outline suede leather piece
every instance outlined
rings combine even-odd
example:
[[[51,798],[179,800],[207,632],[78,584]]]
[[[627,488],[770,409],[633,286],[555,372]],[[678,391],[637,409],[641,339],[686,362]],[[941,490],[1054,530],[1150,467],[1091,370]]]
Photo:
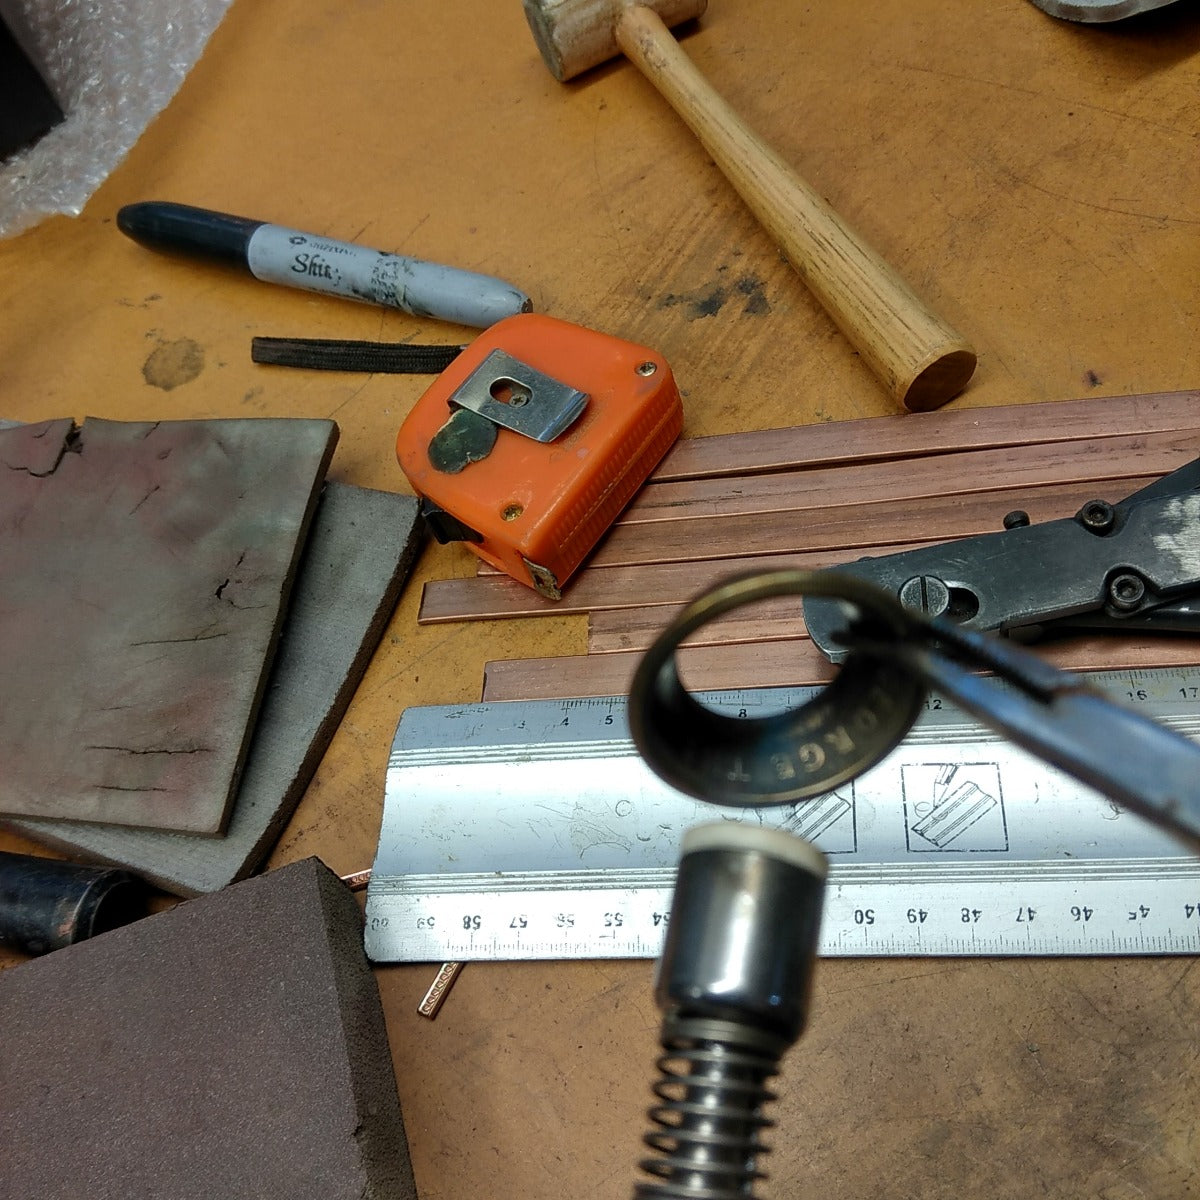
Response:
[[[249,875],[266,856],[299,802],[338,725],[382,635],[422,543],[423,527],[416,498],[329,482],[325,487],[297,576],[274,665],[224,837],[200,838],[167,832],[128,829],[81,822],[17,820],[7,823],[29,837],[81,857],[127,867],[173,893],[190,896],[212,891]]]
[[[78,426],[68,419],[0,430],[0,652],[5,674],[5,703],[0,714],[0,811],[10,815],[57,818],[212,835],[223,831],[243,766],[295,572],[338,434],[333,421],[284,418],[145,422],[90,420]]]

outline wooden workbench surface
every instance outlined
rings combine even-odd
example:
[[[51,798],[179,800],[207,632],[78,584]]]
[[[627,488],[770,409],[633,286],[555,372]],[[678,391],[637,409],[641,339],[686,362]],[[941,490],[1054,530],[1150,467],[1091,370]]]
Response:
[[[538,309],[661,348],[684,389],[688,435],[890,414],[894,408],[679,123],[629,65],[611,64],[566,87],[553,81],[536,54],[517,1],[237,0],[181,92],[77,219],[55,218],[0,246],[0,415],[25,420],[90,414],[120,419],[297,415],[334,418],[342,429],[333,478],[405,491],[393,452],[396,428],[424,387],[422,379],[298,372],[252,365],[248,341],[259,334],[455,342],[469,331],[260,284],[221,269],[182,264],[140,250],[115,230],[116,208],[132,200],[172,198],[497,274],[527,289]],[[979,371],[957,408],[1136,393],[1200,385],[1200,77],[1200,15],[1186,5],[1120,28],[1058,24],[1023,0],[881,0],[869,6],[716,0],[684,44],[715,85],[979,349]],[[1187,959],[824,961],[818,973],[813,1023],[781,1077],[769,1195],[838,1197],[1178,1197],[1200,1188],[1196,1126],[1200,976]],[[628,1196],[653,1072],[658,1016],[651,999],[651,963],[471,965],[434,1024],[414,1015],[431,969],[395,966],[378,970],[419,1190],[427,1200]],[[477,699],[485,660],[583,651],[583,618],[416,627],[420,580],[473,572],[475,562],[460,548],[427,548],[367,677],[272,862],[317,854],[340,873],[370,864],[380,819],[385,762],[397,718],[405,706]]]

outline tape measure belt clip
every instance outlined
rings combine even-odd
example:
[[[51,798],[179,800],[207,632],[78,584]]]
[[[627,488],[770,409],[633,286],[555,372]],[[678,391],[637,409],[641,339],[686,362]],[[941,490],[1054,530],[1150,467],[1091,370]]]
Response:
[[[588,401],[587,394],[539,371],[502,350],[494,348],[449,399],[451,409],[467,409],[497,426],[542,443],[550,442],[564,433],[581,415]]]

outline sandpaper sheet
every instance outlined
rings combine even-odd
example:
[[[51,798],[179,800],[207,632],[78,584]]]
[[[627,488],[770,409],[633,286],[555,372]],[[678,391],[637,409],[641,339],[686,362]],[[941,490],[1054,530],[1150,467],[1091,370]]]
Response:
[[[422,541],[417,499],[332,482],[325,486],[299,569],[274,664],[225,836],[212,838],[74,822],[17,820],[8,823],[30,837],[80,856],[128,867],[170,891],[187,896],[216,890],[251,873],[267,854],[301,798],[359,682],[391,614]]]
[[[66,419],[0,431],[0,652],[5,681],[4,705],[0,706],[0,812],[212,834],[221,831],[236,787],[294,571],[338,432],[330,421],[282,419],[121,423],[89,419],[81,427]]]
[[[53,1197],[105,1200],[158,1197],[174,1200],[320,1198],[324,1200],[409,1200],[416,1196],[377,985],[363,953],[361,914],[354,896],[316,859],[310,858],[0,973],[0,1010],[5,1014],[0,1056],[0,1200]]]

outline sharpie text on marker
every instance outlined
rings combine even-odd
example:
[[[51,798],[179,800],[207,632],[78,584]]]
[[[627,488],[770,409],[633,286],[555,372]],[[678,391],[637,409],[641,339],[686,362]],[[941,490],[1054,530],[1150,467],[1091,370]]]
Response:
[[[150,248],[238,265],[263,281],[398,309],[409,313],[482,328],[533,307],[529,297],[511,285],[496,278],[406,256],[393,254],[272,224],[181,204],[165,202],[145,202],[122,207],[117,214],[118,227],[135,241]]]

